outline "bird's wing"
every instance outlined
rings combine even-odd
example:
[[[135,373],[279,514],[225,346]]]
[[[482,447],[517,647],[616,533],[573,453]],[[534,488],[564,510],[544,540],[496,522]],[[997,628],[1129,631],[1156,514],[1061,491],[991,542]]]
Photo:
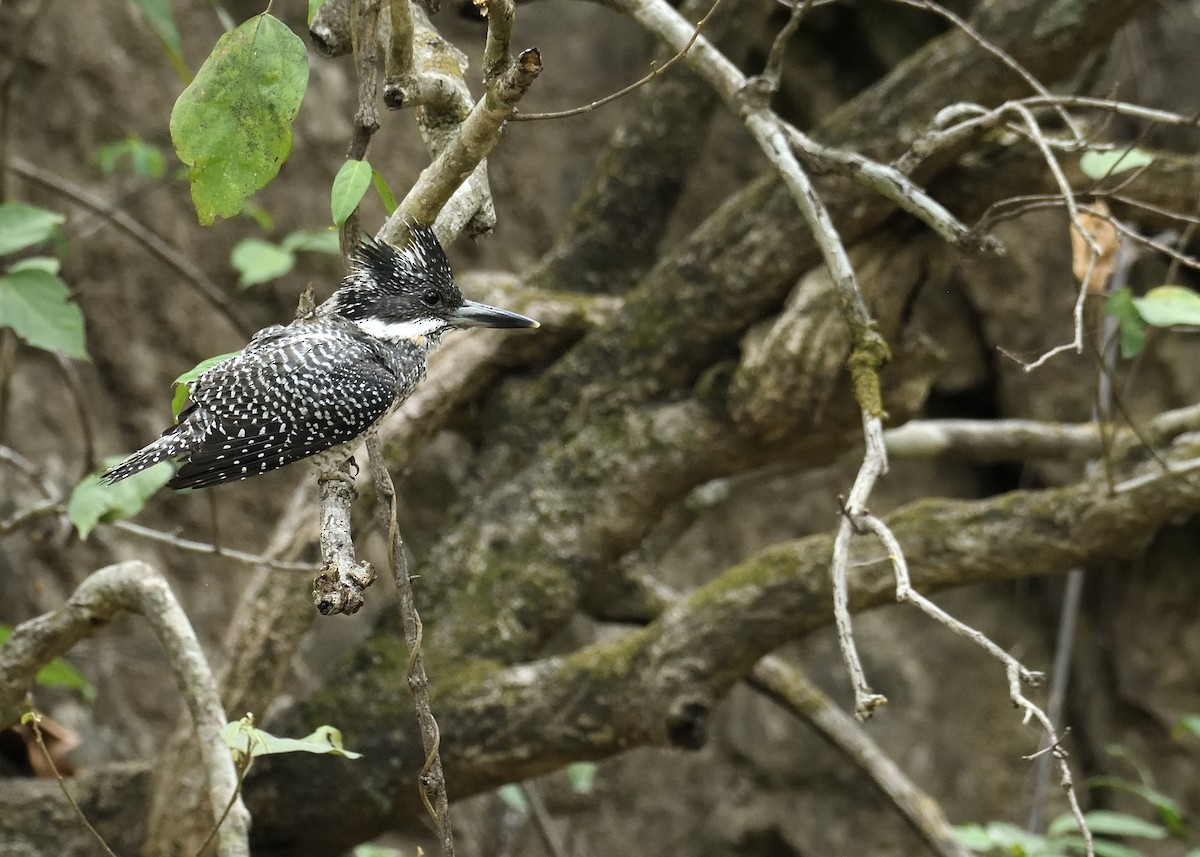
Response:
[[[188,414],[195,440],[188,459],[169,483],[173,488],[204,487],[260,474],[354,439],[387,412],[397,395],[396,379],[373,344],[316,324],[295,327],[255,341],[241,354],[202,374],[191,391],[194,408]]]

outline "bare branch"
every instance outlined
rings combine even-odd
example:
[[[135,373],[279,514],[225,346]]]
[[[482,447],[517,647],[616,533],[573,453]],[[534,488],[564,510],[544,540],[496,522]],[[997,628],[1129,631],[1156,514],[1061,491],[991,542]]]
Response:
[[[134,561],[110,566],[90,574],[60,609],[20,624],[0,651],[0,723],[9,724],[20,718],[25,693],[31,687],[40,668],[111,621],[120,610],[139,614],[147,621],[160,642],[191,715],[208,783],[208,797],[214,820],[219,818],[237,791],[238,777],[230,753],[219,734],[226,721],[214,680],[191,626],[163,577],[145,563]],[[239,798],[218,835],[218,853],[225,857],[249,854],[248,840],[249,816]]]

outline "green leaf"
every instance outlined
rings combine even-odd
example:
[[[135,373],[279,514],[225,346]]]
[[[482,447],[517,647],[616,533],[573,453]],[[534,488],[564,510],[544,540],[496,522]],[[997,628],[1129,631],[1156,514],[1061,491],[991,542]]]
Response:
[[[962,845],[973,851],[984,853],[993,849],[995,844],[983,826],[976,824],[966,824],[964,825],[955,825],[953,829],[957,838]]]
[[[1175,285],[1165,285],[1150,289],[1144,297],[1131,299],[1139,314],[1147,324],[1158,327],[1169,327],[1175,325],[1200,325],[1200,295],[1190,289]]]
[[[590,762],[579,762],[568,765],[566,772],[573,791],[578,794],[585,795],[589,794],[593,791],[597,768],[597,764]]]
[[[101,484],[98,472],[90,475],[77,485],[73,491],[67,507],[67,515],[82,539],[86,539],[99,522],[123,519],[138,513],[150,497],[166,484],[173,474],[173,467],[168,462],[162,462],[112,485]],[[118,456],[106,460],[103,469],[108,469],[124,460]]]
[[[1142,852],[1118,842],[1108,839],[1093,837],[1093,853],[1099,857],[1143,857]],[[1076,854],[1086,854],[1086,844],[1081,836],[1065,836],[1055,840],[1065,849]]]
[[[187,165],[194,205],[201,223],[209,226],[218,217],[230,217],[242,211],[246,198],[273,179],[292,149],[291,123],[299,109],[309,77],[305,44],[279,20],[264,12],[222,36],[192,82],[175,103],[170,122],[171,135],[181,160]]]
[[[135,137],[128,137],[122,141],[101,145],[97,150],[96,157],[97,163],[103,173],[109,175],[114,173],[124,159],[129,161],[131,171],[136,175],[157,180],[164,176],[166,164],[164,155],[157,147]]]
[[[14,263],[9,267],[8,272],[11,273],[28,270],[33,270],[40,271],[57,276],[61,267],[61,263],[57,258],[36,256],[24,258]]]
[[[331,192],[331,211],[334,224],[340,227],[350,216],[358,206],[371,183],[372,169],[367,161],[350,159],[343,164],[335,177]]]
[[[191,76],[184,60],[180,33],[172,15],[168,0],[136,0],[148,22],[162,43],[172,65],[185,82],[191,82]]]
[[[40,243],[50,238],[54,233],[57,227],[65,221],[65,217],[58,213],[18,203],[0,203],[0,255],[5,255]]]
[[[496,794],[507,805],[512,809],[524,815],[528,815],[530,811],[530,807],[522,789],[517,783],[510,783],[501,786],[496,790]]]
[[[204,372],[222,362],[239,354],[240,350],[204,359],[191,369],[177,377],[173,383],[174,389],[172,404],[173,417],[177,419],[182,411],[188,397],[191,383]]]
[[[1106,314],[1117,319],[1121,336],[1121,355],[1127,359],[1134,357],[1143,350],[1146,338],[1146,325],[1135,305],[1132,291],[1126,286],[1111,293],[1105,301],[1104,310]]]
[[[55,658],[38,672],[35,680],[38,685],[45,686],[59,686],[79,691],[85,700],[90,703],[94,701],[96,694],[96,690],[79,671],[63,658]],[[11,635],[13,630],[11,626],[0,623],[0,645],[4,644]]]
[[[1142,798],[1154,808],[1169,831],[1180,836],[1186,835],[1186,825],[1184,821],[1182,807],[1169,796],[1147,785],[1118,778],[1097,776],[1086,779],[1086,786],[1096,788],[1110,788],[1127,792]]]
[[[407,853],[401,849],[387,846],[383,846],[373,843],[362,843],[354,847],[351,853],[354,857],[408,857]]]
[[[303,739],[280,738],[253,726],[252,718],[248,717],[228,723],[221,730],[221,737],[234,753],[235,758],[243,758],[248,752],[251,757],[293,752],[302,752],[337,755],[352,759],[360,759],[362,754],[344,750],[340,730],[325,724]]]
[[[281,246],[289,250],[319,252],[331,254],[340,254],[339,236],[336,231],[329,229],[320,231],[297,231],[289,234],[281,241]]]
[[[262,239],[249,238],[241,241],[234,248],[231,254],[231,263],[239,272],[239,285],[243,288],[269,281],[288,273],[295,265],[295,256],[291,251]]]
[[[1091,150],[1084,153],[1080,159],[1080,168],[1090,178],[1097,181],[1122,172],[1150,165],[1154,160],[1154,155],[1144,150],[1132,146],[1131,148],[1103,151]]]
[[[1190,714],[1181,717],[1178,724],[1178,728],[1183,731],[1192,733],[1195,737],[1200,737],[1200,715],[1194,714]]]
[[[30,345],[47,350],[58,351],[71,358],[88,360],[85,344],[83,315],[78,306],[71,301],[68,287],[58,276],[36,265],[27,264],[0,277],[0,326],[10,327]]]
[[[1049,857],[1056,852],[1053,848],[1049,847],[1045,837],[1031,833],[1016,825],[1006,822],[990,822],[986,827],[987,836],[1005,853],[1017,857]]]
[[[1150,822],[1128,814],[1102,810],[1087,812],[1084,817],[1093,835],[1138,837],[1152,839],[1162,839],[1168,835],[1166,829],[1158,824]],[[1076,824],[1074,817],[1068,813],[1055,819],[1047,829],[1050,836],[1062,835],[1075,828]]]
[[[308,13],[307,24],[311,25],[312,22],[321,8],[327,0],[308,0]]]
[[[378,171],[373,169],[372,172],[372,182],[388,214],[392,214],[398,206],[397,201],[386,180]]]

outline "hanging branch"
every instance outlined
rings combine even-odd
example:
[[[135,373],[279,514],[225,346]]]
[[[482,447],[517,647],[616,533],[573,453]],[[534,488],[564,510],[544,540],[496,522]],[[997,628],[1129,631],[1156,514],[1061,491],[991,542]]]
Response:
[[[430,704],[427,677],[421,652],[422,624],[415,602],[410,574],[402,538],[399,531],[395,488],[387,468],[378,434],[372,432],[366,441],[372,477],[378,498],[377,509],[379,519],[387,535],[389,561],[399,596],[399,606],[409,653],[407,680],[414,699],[423,747],[426,755],[418,780],[422,802],[435,824],[444,857],[454,857],[453,833],[449,814],[447,790],[440,754],[440,732]]]

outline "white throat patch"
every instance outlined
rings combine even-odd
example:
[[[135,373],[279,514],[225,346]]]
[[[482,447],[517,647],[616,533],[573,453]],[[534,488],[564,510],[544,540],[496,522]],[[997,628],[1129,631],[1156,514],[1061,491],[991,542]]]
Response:
[[[426,319],[403,322],[390,322],[375,318],[354,321],[367,334],[373,337],[397,342],[406,340],[422,346],[427,336],[445,327],[445,322],[437,319]]]

